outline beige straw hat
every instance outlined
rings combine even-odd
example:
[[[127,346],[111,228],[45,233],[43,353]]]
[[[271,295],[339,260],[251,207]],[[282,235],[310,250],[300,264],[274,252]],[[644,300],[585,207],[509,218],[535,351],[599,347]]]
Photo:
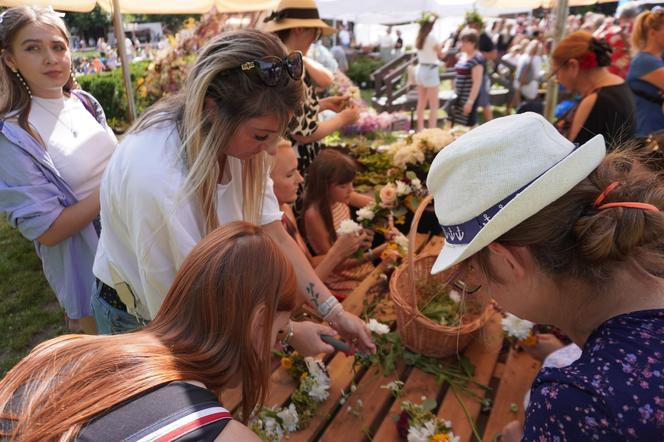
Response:
[[[330,35],[336,32],[334,28],[325,23],[320,17],[316,3],[312,0],[282,0],[279,4],[276,11],[272,11],[270,15],[264,19],[264,25],[262,30],[266,32],[274,32],[287,29],[298,28],[318,28],[322,30],[323,35]]]
[[[438,154],[432,164],[427,179],[427,187],[434,196],[435,213],[442,228],[446,241],[432,269],[432,273],[440,272],[470,257],[522,222],[564,195],[585,178],[601,163],[606,153],[603,135],[598,135],[579,147],[565,138],[543,116],[533,113],[524,113],[492,120],[472,130],[449,145]]]

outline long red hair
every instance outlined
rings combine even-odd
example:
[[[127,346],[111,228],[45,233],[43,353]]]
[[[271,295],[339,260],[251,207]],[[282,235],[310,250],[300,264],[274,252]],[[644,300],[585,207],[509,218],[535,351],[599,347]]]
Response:
[[[42,343],[12,369],[0,383],[0,436],[27,441],[72,440],[83,425],[100,413],[150,388],[175,380],[195,380],[201,382],[218,395],[223,387],[239,374],[242,380],[242,416],[246,419],[255,407],[264,401],[268,386],[272,323],[276,312],[293,310],[296,300],[296,281],[291,265],[270,238],[260,228],[244,222],[234,222],[215,230],[197,244],[182,265],[158,314],[148,326],[136,332],[112,336],[66,335]],[[256,309],[264,304],[267,312],[260,342],[254,342],[251,325]]]

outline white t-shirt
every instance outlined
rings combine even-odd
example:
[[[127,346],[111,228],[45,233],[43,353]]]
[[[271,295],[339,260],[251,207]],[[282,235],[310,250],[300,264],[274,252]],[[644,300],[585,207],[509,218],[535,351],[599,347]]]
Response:
[[[101,126],[92,115],[77,98],[73,97],[52,99],[33,97],[31,109],[28,119],[31,126],[35,128],[46,145],[47,150],[56,168],[64,180],[68,183],[78,200],[84,199],[99,186],[103,172],[117,145],[117,139],[110,128]]]
[[[437,42],[434,36],[430,32],[425,39],[422,49],[417,49],[417,58],[419,64],[433,64],[438,65],[439,63],[438,55],[435,48]]]
[[[520,87],[520,90],[523,97],[529,100],[534,100],[537,96],[539,88],[539,80],[541,72],[541,67],[542,61],[539,55],[531,56],[524,54],[519,57],[515,74],[514,81],[516,87],[518,87],[519,79],[526,66],[530,66],[530,74],[526,75],[526,78],[530,76],[531,80]]]
[[[114,286],[108,264],[112,264],[123,281],[128,283],[138,300],[137,312],[145,319],[152,319],[158,311],[184,259],[203,236],[205,222],[193,195],[185,195],[183,189],[187,171],[180,157],[181,145],[180,138],[173,124],[165,123],[124,137],[112,158],[102,179],[101,194],[101,211],[102,231],[92,272],[109,286]],[[229,156],[227,164],[232,178],[229,183],[217,187],[217,213],[221,225],[243,219],[242,161]],[[261,218],[262,225],[281,220],[282,213],[274,193],[272,179],[267,176]]]
[[[380,48],[385,49],[389,49],[393,48],[394,44],[394,41],[391,35],[392,34],[384,34],[380,36],[379,40],[379,44]]]

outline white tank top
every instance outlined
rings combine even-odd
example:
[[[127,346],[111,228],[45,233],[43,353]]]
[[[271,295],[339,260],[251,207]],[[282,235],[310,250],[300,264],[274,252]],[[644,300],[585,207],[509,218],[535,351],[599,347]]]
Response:
[[[435,47],[437,42],[434,36],[430,32],[425,39],[422,50],[417,50],[417,56],[419,64],[433,64],[438,65],[439,61]]]

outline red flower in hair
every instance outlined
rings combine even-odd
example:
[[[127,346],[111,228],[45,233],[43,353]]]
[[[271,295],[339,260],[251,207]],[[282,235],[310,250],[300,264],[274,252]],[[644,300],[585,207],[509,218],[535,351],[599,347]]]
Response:
[[[587,51],[584,55],[579,61],[580,69],[586,70],[594,68],[598,66],[597,55],[592,51]]]

